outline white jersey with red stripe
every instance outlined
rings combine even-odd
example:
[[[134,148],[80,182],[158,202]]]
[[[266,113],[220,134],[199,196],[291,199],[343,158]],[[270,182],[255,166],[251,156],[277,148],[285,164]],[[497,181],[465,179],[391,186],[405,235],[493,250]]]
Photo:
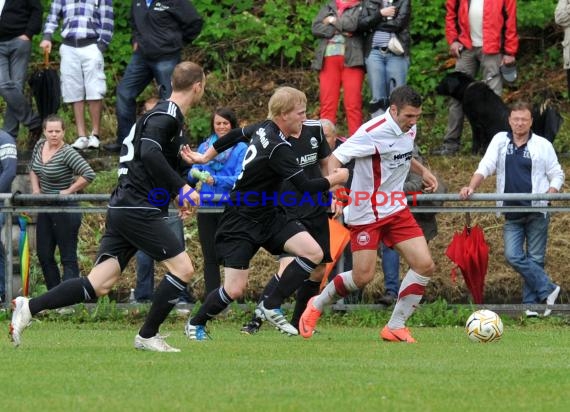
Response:
[[[416,125],[404,133],[388,112],[383,115],[376,117],[362,125],[349,139],[335,150],[333,154],[341,163],[345,164],[355,158],[354,172],[350,190],[348,211],[344,214],[346,223],[352,225],[360,225],[374,223],[407,207],[407,203],[403,190],[404,183],[410,168],[416,132]]]

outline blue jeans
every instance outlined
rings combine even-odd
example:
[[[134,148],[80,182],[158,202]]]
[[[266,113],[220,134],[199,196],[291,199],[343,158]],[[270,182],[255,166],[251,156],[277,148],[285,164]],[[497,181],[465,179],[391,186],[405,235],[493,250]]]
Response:
[[[36,235],[37,239],[37,252],[38,258],[48,290],[53,288],[58,285],[62,281],[59,268],[55,258],[55,252],[56,246],[59,250],[61,263],[63,267],[63,281],[70,279],[79,277],[79,270],[77,256],[78,233],[81,225],[82,215],[79,213],[39,213],[37,219]]]
[[[8,133],[14,137],[18,136],[19,122],[30,128],[41,127],[41,120],[37,114],[33,113],[32,108],[25,96],[23,92],[31,50],[31,42],[17,38],[0,42],[0,96],[6,101],[7,107],[4,117],[4,122],[3,129]]]
[[[154,260],[146,254],[139,250],[136,254],[136,274],[137,276],[134,294],[136,300],[139,301],[152,300],[154,291]],[[167,221],[170,227],[180,241],[184,243],[184,234],[182,221],[178,216],[172,215],[167,218]],[[182,298],[190,302],[191,298],[186,290],[181,293],[181,298]]]
[[[506,220],[503,231],[505,253],[505,257],[510,266],[524,278],[523,292],[523,304],[543,303],[546,298],[556,287],[544,270],[544,262],[548,233],[549,216],[541,213],[533,213],[518,219]]]
[[[384,275],[385,293],[398,297],[399,285],[400,258],[398,253],[394,249],[387,247],[383,242],[381,246],[378,250],[378,254],[382,261],[382,268]]]
[[[372,95],[371,103],[375,103],[383,99],[389,98],[391,91],[397,87],[406,84],[407,73],[409,68],[409,58],[405,56],[397,56],[390,52],[384,52],[380,50],[372,49],[365,60],[367,71],[369,84]]]
[[[147,60],[138,52],[134,52],[124,74],[122,79],[117,87],[116,112],[117,120],[117,143],[121,144],[123,140],[129,133],[131,128],[136,121],[137,111],[136,99],[154,78],[158,84],[160,99],[167,99],[170,95],[172,90],[171,85],[171,76],[175,67],[180,61],[180,56],[154,61]]]
[[[5,266],[5,253],[4,246],[0,240],[0,297],[4,301],[5,289],[5,281],[6,283],[5,274],[6,269]],[[2,232],[5,220],[5,214],[0,212],[0,230]]]

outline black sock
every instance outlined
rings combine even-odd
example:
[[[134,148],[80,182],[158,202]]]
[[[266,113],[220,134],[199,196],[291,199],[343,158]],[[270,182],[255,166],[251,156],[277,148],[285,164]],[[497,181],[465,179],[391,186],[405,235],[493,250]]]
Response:
[[[263,301],[265,299],[274,291],[277,286],[280,279],[280,277],[278,274],[274,274],[265,286],[260,297],[259,302]]]
[[[233,301],[222,286],[220,288],[209,293],[204,303],[199,309],[196,315],[190,319],[190,325],[205,325],[207,321],[208,321],[218,314],[222,312],[226,307],[230,305]]]
[[[178,301],[182,291],[186,289],[188,284],[169,272],[168,271],[159,284],[155,292],[153,300],[147,316],[144,323],[139,332],[139,335],[144,338],[149,338],[154,336],[158,333],[159,328]]]
[[[301,286],[297,291],[296,300],[292,317],[291,321],[291,325],[298,329],[299,320],[306,307],[308,302],[310,298],[318,294],[320,286],[320,282],[313,281],[308,278]]]
[[[96,298],[95,292],[87,277],[82,277],[67,280],[61,283],[52,289],[40,296],[29,301],[29,306],[32,316],[43,310],[50,309],[55,309],[79,303]]]
[[[272,309],[279,308],[285,299],[292,295],[303,283],[309,276],[312,271],[319,265],[314,263],[308,259],[303,257],[296,257],[285,269],[275,289],[268,297],[264,299],[263,304],[266,309]]]

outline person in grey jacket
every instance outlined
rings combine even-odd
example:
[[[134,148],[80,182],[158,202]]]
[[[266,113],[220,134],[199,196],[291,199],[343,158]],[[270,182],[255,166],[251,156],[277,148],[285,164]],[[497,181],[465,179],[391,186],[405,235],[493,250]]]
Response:
[[[362,86],[365,72],[364,67],[363,42],[359,27],[359,20],[362,9],[360,0],[331,0],[322,7],[313,21],[312,28],[313,35],[320,39],[312,66],[312,68],[319,71],[320,103],[320,118],[330,120],[333,124],[337,124],[337,112],[342,88],[344,96],[344,105],[348,126],[348,134],[352,135],[363,123],[362,108]]]
[[[360,21],[360,28],[365,32],[364,43],[364,53],[369,85],[372,96],[369,109],[372,117],[383,114],[389,104],[389,97],[392,90],[397,87],[406,84],[407,73],[409,68],[410,40],[409,26],[411,15],[411,0],[364,0],[363,5],[363,11]],[[389,43],[392,39],[398,41],[402,47],[402,51],[390,50]]]
[[[564,173],[559,163],[552,144],[546,139],[533,133],[530,129],[532,122],[532,111],[530,105],[524,102],[516,102],[511,107],[509,117],[510,132],[500,132],[493,137],[468,186],[463,187],[459,193],[461,198],[466,199],[473,194],[485,178],[496,173],[496,181],[497,193],[558,193],[564,182]],[[524,281],[523,290],[523,304],[547,303],[547,307],[543,316],[551,315],[551,306],[555,303],[561,288],[553,283],[544,268],[549,219],[548,212],[517,212],[505,212],[505,224],[503,229],[505,258],[511,267],[521,275]],[[511,200],[503,202],[498,200],[497,206],[521,206],[532,207],[547,206],[549,202],[542,200],[533,201],[527,200]],[[536,312],[527,309],[526,316],[539,316]]]
[[[570,0],[559,0],[555,9],[555,22],[564,29],[564,38],[562,42],[563,52],[563,67],[566,72],[567,78],[567,83],[568,93],[570,97]]]

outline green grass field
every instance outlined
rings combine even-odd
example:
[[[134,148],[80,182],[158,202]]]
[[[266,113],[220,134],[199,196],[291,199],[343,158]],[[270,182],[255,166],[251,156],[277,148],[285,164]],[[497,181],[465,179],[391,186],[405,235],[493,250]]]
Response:
[[[24,335],[23,345],[15,350],[7,338],[0,343],[0,367],[2,379],[0,411],[262,411],[567,411],[570,407],[570,328],[537,322],[524,326],[507,325],[502,341],[490,344],[476,344],[469,341],[461,327],[412,328],[419,343],[414,345],[386,343],[378,340],[378,328],[339,326],[329,321],[323,322],[317,335],[311,340],[284,336],[265,326],[259,334],[252,336],[239,334],[239,323],[221,320],[213,322],[211,329],[213,340],[206,342],[188,342],[182,334],[183,321],[170,322],[162,332],[170,334],[169,343],[182,349],[181,353],[158,353],[138,352],[131,346],[138,327],[124,322],[107,322],[84,324],[62,321],[37,321]],[[8,321],[1,321],[0,326],[7,331]]]

